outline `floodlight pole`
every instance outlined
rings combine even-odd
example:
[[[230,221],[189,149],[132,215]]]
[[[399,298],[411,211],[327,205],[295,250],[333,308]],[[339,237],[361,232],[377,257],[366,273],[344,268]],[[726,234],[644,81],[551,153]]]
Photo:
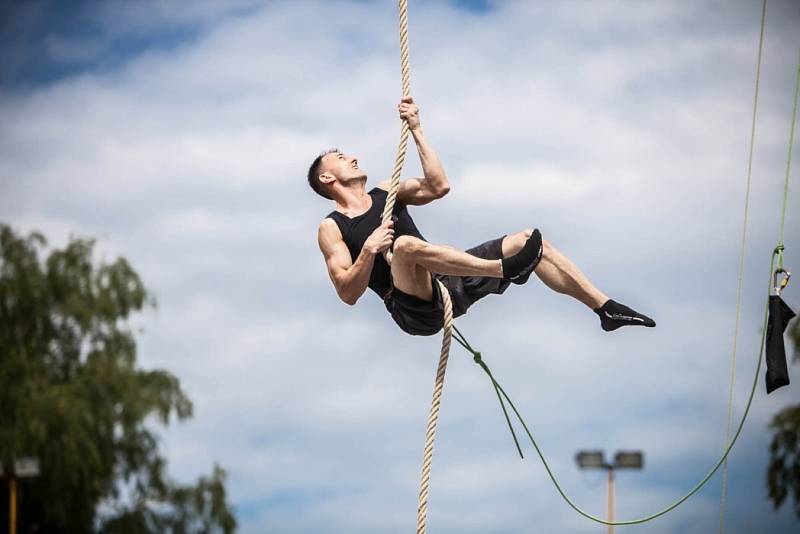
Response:
[[[20,458],[14,458],[7,468],[0,462],[0,476],[4,476],[6,472],[9,479],[9,534],[16,534],[17,530],[17,478],[29,478],[39,476],[40,472],[40,467],[38,458],[32,457],[22,457]]]
[[[607,493],[608,509],[607,516],[609,522],[614,522],[614,482],[615,478],[614,473],[614,465],[607,464],[607,471],[608,474],[607,478],[608,482],[607,485]],[[608,524],[608,534],[614,534],[614,524]]]
[[[614,523],[614,502],[615,492],[614,488],[615,476],[615,469],[641,469],[643,465],[643,454],[639,451],[618,451],[614,458],[614,462],[610,463],[605,460],[603,451],[599,450],[591,451],[580,451],[576,454],[576,458],[579,468],[584,469],[603,469],[607,471],[607,522]],[[609,534],[614,534],[614,524],[607,524]]]
[[[16,518],[17,498],[16,493],[17,487],[16,482],[16,478],[12,475],[9,480],[10,491],[9,496],[10,501],[9,506],[9,534],[16,534]]]

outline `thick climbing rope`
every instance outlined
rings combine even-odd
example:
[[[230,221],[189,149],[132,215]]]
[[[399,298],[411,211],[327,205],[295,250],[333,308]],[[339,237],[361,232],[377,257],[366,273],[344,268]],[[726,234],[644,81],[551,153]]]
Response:
[[[418,505],[417,534],[425,534],[427,526],[427,508],[433,448],[447,363],[451,344],[453,320],[451,299],[448,290],[440,281],[436,280],[442,297],[444,307],[443,338],[439,362],[436,374],[434,388],[424,444]],[[400,177],[405,159],[409,130],[407,122],[402,120],[400,140],[386,203],[382,218],[383,223],[391,219],[400,182]],[[408,34],[407,0],[399,0],[399,16],[401,59],[402,89],[404,97],[410,94],[410,80]],[[384,254],[386,260],[391,266],[392,254],[388,249]]]
[[[757,58],[754,98],[752,109],[749,150],[745,192],[744,213],[742,227],[741,242],[737,280],[737,288],[735,320],[730,369],[729,389],[727,407],[725,442],[726,446],[730,440],[733,413],[732,409],[734,397],[736,362],[740,326],[741,308],[741,302],[745,265],[745,256],[750,200],[752,169],[759,88],[767,0],[763,0],[762,7],[759,42]],[[724,534],[724,517],[727,492],[728,462],[726,457],[723,467],[720,500],[719,525],[719,534]]]

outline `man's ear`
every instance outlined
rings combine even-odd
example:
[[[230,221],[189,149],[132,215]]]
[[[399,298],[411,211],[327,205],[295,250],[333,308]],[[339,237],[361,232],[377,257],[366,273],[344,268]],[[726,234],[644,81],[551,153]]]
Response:
[[[334,182],[335,181],[335,177],[330,173],[329,172],[325,172],[325,173],[320,174],[319,179],[321,183],[326,184],[330,184]]]

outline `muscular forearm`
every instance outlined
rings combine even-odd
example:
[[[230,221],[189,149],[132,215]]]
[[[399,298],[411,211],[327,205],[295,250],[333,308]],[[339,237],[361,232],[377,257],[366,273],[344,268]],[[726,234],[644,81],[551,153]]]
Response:
[[[419,155],[424,177],[430,190],[436,192],[441,191],[445,192],[449,187],[448,181],[443,167],[437,155],[431,146],[427,142],[420,127],[411,130]]]
[[[361,252],[355,262],[348,268],[344,272],[337,286],[337,291],[341,299],[348,304],[353,305],[365,291],[368,285],[375,258],[374,254],[362,248]]]

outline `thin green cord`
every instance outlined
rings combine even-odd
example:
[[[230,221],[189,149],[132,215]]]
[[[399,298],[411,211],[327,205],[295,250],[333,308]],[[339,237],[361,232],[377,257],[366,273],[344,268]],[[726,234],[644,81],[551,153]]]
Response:
[[[791,121],[787,161],[785,177],[780,227],[780,236],[777,249],[779,246],[778,259],[778,268],[783,270],[783,251],[784,231],[788,194],[789,181],[792,157],[792,152],[794,141],[794,136],[797,112],[798,94],[800,91],[800,51],[798,54],[798,62]]]
[[[728,443],[722,456],[713,468],[690,491],[663,510],[645,517],[624,521],[608,521],[589,514],[576,505],[563,490],[526,423],[511,399],[494,377],[487,364],[483,361],[481,353],[473,348],[459,330],[454,326],[456,341],[469,352],[473,354],[473,359],[484,371],[491,380],[519,454],[523,457],[521,449],[503,400],[505,398],[520,423],[523,427],[556,489],[567,504],[582,516],[601,524],[619,526],[645,523],[672,511],[692,496],[704,486],[727,460],[730,452],[741,434],[752,404],[762,364],[769,312],[767,300],[764,310],[764,315],[759,346],[759,354],[755,374],[744,412],[733,437]],[[783,196],[783,203],[780,228],[780,240],[771,257],[769,273],[768,294],[772,288],[772,277],[778,258],[778,267],[782,268],[783,256],[783,241],[785,216],[788,199],[788,188],[795,126],[796,122],[798,94],[800,93],[800,54],[799,56],[790,134],[789,150]],[[737,297],[737,313],[736,338],[738,338],[738,321],[740,305],[741,279]],[[750,169],[748,169],[748,199],[749,197],[749,187]],[[762,39],[763,37],[763,10],[762,12]],[[724,528],[721,520],[720,529]]]
[[[736,360],[740,327],[741,309],[741,300],[743,285],[745,265],[745,257],[749,211],[754,146],[762,57],[767,0],[763,0],[762,5],[755,85],[752,114],[745,197],[737,281],[735,323],[730,368],[729,391],[727,407],[725,442],[730,440],[733,416],[732,409],[735,388],[736,370]],[[728,465],[726,460],[724,463],[721,487],[719,513],[719,534],[724,534],[724,520],[727,492]]]
[[[491,380],[518,451],[523,456],[515,433],[503,401],[503,397],[508,402],[518,420],[523,427],[556,489],[562,497],[577,513],[595,522],[607,525],[630,525],[644,523],[659,517],[675,509],[702,488],[724,463],[722,492],[720,503],[720,532],[724,531],[724,511],[727,476],[727,458],[742,431],[753,400],[763,359],[763,353],[769,312],[768,301],[765,305],[758,360],[752,386],[744,412],[733,437],[728,441],[722,456],[713,468],[689,492],[669,506],[654,514],[637,519],[625,521],[608,521],[589,514],[576,505],[565,493],[552,471],[526,423],[511,399],[496,380],[479,352],[473,349],[461,332],[454,327],[457,334],[455,338],[466,350],[473,354],[475,363],[479,365]],[[743,281],[743,270],[751,183],[755,125],[759,86],[766,6],[766,0],[763,1],[762,8],[761,26],[756,77],[756,83],[747,176],[744,217],[738,279],[735,328],[732,362],[732,376],[729,396],[726,441],[730,436],[735,366],[741,309],[741,296]],[[790,140],[780,228],[780,240],[771,257],[769,274],[768,295],[772,286],[772,277],[777,256],[778,268],[783,268],[783,238],[786,208],[788,197],[788,184],[796,116],[798,93],[800,89],[800,60],[799,58],[790,133]]]
[[[468,352],[472,353],[476,361],[491,379],[494,386],[506,400],[525,431],[555,487],[561,496],[577,513],[595,522],[607,525],[629,525],[645,523],[663,515],[676,508],[702,488],[712,477],[727,458],[733,446],[736,442],[742,430],[750,409],[756,388],[763,358],[763,348],[765,340],[768,317],[768,303],[765,307],[761,339],[759,346],[759,356],[752,386],[745,409],[737,429],[719,461],[695,487],[682,497],[669,506],[658,512],[648,516],[637,519],[624,521],[608,521],[589,514],[576,505],[563,490],[551,469],[536,441],[523,418],[506,392],[494,378],[488,367],[481,357],[481,353],[473,349],[459,331],[458,335],[462,338],[457,340]],[[770,262],[769,281],[768,287],[771,287],[775,256],[773,255]]]
[[[468,351],[473,354],[473,359],[475,363],[481,366],[491,379],[506,421],[513,438],[516,447],[521,459],[525,459],[520,445],[509,416],[499,389],[499,385],[494,378],[490,370],[482,360],[481,353],[472,349],[463,334],[453,325],[455,333],[454,338],[460,344]]]

